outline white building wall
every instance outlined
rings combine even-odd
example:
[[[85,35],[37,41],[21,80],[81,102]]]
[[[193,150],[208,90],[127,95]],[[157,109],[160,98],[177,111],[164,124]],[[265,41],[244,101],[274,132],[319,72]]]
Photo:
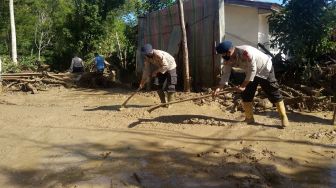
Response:
[[[269,36],[269,25],[267,17],[270,14],[259,14],[259,27],[258,38],[258,42],[264,45],[269,49],[269,45],[270,45],[269,41],[270,37]]]
[[[258,9],[253,7],[248,7],[244,6],[236,5],[225,4],[225,18],[226,34],[225,39],[232,41],[234,45],[241,45],[246,44],[251,45],[256,47],[258,42],[259,20]]]

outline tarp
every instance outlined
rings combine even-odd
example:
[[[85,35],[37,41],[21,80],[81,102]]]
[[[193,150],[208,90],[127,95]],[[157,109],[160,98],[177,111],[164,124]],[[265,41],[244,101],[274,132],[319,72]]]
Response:
[[[190,74],[192,78],[192,85],[197,88],[204,87],[209,87],[217,84],[218,80],[216,77],[220,71],[220,58],[215,53],[215,46],[220,42],[223,37],[222,31],[224,30],[219,22],[219,19],[223,20],[221,12],[224,12],[224,5],[223,0],[189,0],[184,2],[184,10],[188,43]],[[180,48],[181,37],[181,33],[178,9],[177,4],[168,8],[150,13],[143,18],[139,18],[138,35],[137,72],[141,72],[143,65],[143,58],[140,53],[141,46],[149,42],[154,48],[166,51],[170,53],[174,56],[177,62],[177,70],[179,78],[179,85],[183,84],[183,75],[182,52]]]

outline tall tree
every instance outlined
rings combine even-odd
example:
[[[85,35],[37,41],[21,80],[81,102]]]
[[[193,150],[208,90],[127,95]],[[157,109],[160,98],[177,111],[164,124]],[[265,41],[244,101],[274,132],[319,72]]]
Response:
[[[15,63],[13,64],[17,64],[17,52],[16,35],[15,19],[14,14],[14,7],[13,0],[9,0],[10,16],[11,32],[11,41],[12,57],[12,61]]]
[[[41,3],[37,3],[36,10],[35,10],[37,18],[36,20],[34,37],[35,45],[37,49],[38,53],[38,61],[41,61],[41,54],[45,49],[46,48],[52,44],[52,40],[53,36],[51,14],[52,12],[51,5],[45,2],[39,2]]]
[[[279,13],[276,12],[271,15],[269,19],[270,27],[270,32],[273,36],[273,41],[272,39],[273,46],[278,46],[282,51],[298,58],[307,58],[309,63],[313,63],[315,59],[324,54],[336,49],[336,43],[330,40],[334,28],[336,28],[336,1],[324,0],[284,0],[285,6]]]

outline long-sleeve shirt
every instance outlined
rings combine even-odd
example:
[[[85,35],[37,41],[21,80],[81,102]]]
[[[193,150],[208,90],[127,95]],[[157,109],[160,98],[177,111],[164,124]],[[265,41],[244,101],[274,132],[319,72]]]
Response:
[[[244,45],[240,46],[236,46],[235,49],[235,57],[231,58],[229,61],[233,62],[230,64],[224,64],[223,70],[223,74],[221,78],[220,85],[227,85],[230,77],[231,71],[232,68],[236,68],[241,69],[244,73],[245,71],[246,78],[245,76],[245,81],[253,81],[255,77],[256,76],[261,78],[266,79],[268,78],[272,68],[272,61],[271,57],[262,52],[256,48],[247,45]]]
[[[174,57],[172,56],[168,53],[164,51],[154,49],[153,52],[153,57],[150,58],[146,57],[145,56],[144,63],[144,68],[142,77],[145,81],[146,80],[150,77],[151,71],[151,65],[154,65],[157,69],[157,71],[163,73],[163,74],[167,71],[176,68],[176,63]]]
[[[73,67],[79,68],[80,67],[84,67],[84,63],[82,59],[78,57],[74,57],[72,60],[70,68],[70,72],[74,71],[73,70]]]

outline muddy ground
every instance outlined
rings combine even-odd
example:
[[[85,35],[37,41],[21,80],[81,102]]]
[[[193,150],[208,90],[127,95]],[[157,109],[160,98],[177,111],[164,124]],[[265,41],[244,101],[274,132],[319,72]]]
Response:
[[[0,95],[0,187],[26,187],[31,188],[53,187],[57,188],[110,187],[232,187],[336,187],[336,127],[330,126],[331,112],[321,113],[307,113],[292,112],[288,113],[291,126],[284,129],[277,128],[280,122],[274,108],[256,115],[257,125],[242,124],[243,116],[241,112],[231,113],[224,110],[216,101],[202,105],[191,102],[177,104],[169,108],[161,108],[149,114],[145,111],[147,107],[160,102],[154,93],[142,93],[131,100],[127,109],[118,112],[120,105],[132,92],[120,89],[105,90],[71,89],[59,88],[33,95],[24,93],[4,93]],[[180,98],[185,97],[181,93]]]

